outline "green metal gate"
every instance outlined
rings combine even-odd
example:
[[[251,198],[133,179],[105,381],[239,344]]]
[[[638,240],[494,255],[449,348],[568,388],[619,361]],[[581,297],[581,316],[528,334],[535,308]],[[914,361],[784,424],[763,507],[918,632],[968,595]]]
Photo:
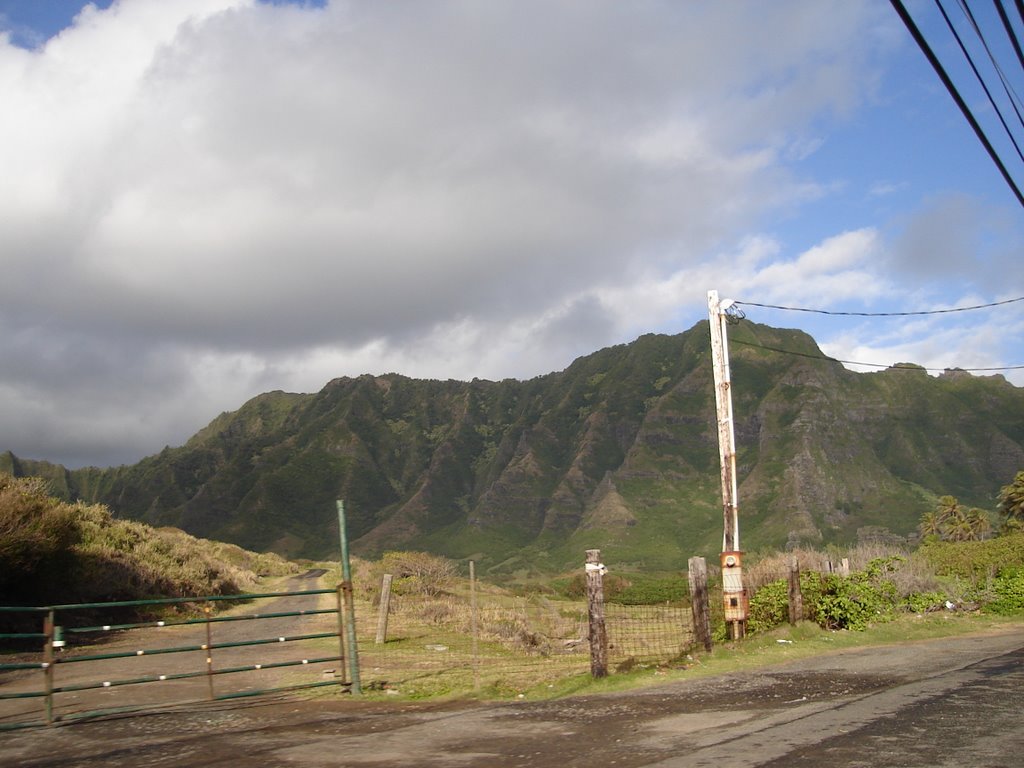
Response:
[[[221,700],[331,686],[350,690],[352,677],[346,669],[346,616],[343,585],[335,589],[325,589],[30,607],[0,607],[0,614],[28,614],[28,621],[41,623],[40,631],[0,633],[0,644],[41,642],[41,650],[15,656],[15,660],[0,664],[0,730],[31,727],[118,712],[142,710],[165,705]],[[109,616],[115,609],[173,609],[186,604],[192,607],[191,615],[117,624],[81,622],[81,616]],[[119,702],[109,697],[111,689],[152,685],[166,689],[184,681],[194,681],[192,686],[180,686],[168,695],[157,695],[155,703]],[[237,605],[223,615],[215,614],[216,605],[249,604],[270,599],[313,604],[299,609],[239,613]],[[219,680],[243,673],[260,673],[255,684],[229,690]],[[259,648],[260,658],[241,658],[239,649]],[[155,636],[168,638],[143,649],[136,641],[153,642]],[[349,662],[358,670],[356,652],[349,651]],[[329,607],[323,607],[323,595],[334,595]],[[29,709],[19,709],[14,702],[28,703]],[[268,678],[275,684],[260,688]],[[245,631],[228,631],[245,625]]]

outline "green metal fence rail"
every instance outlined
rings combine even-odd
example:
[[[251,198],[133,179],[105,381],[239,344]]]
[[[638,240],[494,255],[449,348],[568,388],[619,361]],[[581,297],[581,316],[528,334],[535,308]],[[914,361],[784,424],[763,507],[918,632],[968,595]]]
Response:
[[[348,690],[353,687],[346,666],[346,613],[343,609],[342,589],[323,589],[56,605],[50,606],[0,606],[0,614],[22,614],[42,621],[42,632],[0,633],[0,645],[6,641],[43,641],[38,661],[17,660],[0,664],[0,703],[22,699],[43,699],[42,716],[30,721],[14,722],[0,715],[0,731],[30,727],[147,708],[136,706],[97,709],[57,714],[55,710],[56,696],[95,690],[205,678],[208,682],[206,700],[214,701],[332,686]],[[199,669],[171,670],[164,672],[57,684],[54,673],[57,668],[112,660],[202,652],[203,663]],[[113,632],[124,633],[127,639],[133,630],[187,627],[191,625],[205,625],[205,641],[154,647],[64,654],[67,635],[89,642],[89,635],[105,636]],[[331,670],[332,679],[238,691],[218,692],[214,690],[214,678],[232,674],[313,666],[338,662],[339,671]],[[331,630],[214,641],[214,628],[248,622],[322,616],[335,615],[338,621]],[[337,652],[324,655],[323,650],[301,657],[255,663],[214,666],[214,652],[232,649],[335,640]],[[65,627],[61,622],[72,622],[76,612],[132,608],[172,607],[187,604],[202,606],[204,616]],[[235,603],[274,598],[294,598],[328,594],[336,595],[334,607],[213,616],[212,605],[219,602]],[[43,672],[41,686],[30,690],[8,691],[10,681],[24,683],[26,669]],[[349,653],[353,669],[358,661]]]

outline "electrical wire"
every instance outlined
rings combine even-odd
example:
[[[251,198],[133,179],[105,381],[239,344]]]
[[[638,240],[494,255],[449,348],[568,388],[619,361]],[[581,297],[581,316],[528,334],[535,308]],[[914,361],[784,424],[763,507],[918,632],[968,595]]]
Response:
[[[1024,50],[1022,50],[1020,42],[1010,20],[1005,8],[1000,0],[993,0],[994,5],[1021,66],[1024,70]],[[997,67],[1004,84],[1004,88],[1008,87],[1007,80],[1001,69]],[[1020,104],[1020,99],[1018,95],[1016,103]],[[1014,94],[1016,97],[1016,91],[1010,87]]]
[[[806,358],[844,364],[898,370],[937,372],[955,371],[970,372],[988,372],[1024,369],[1024,364],[1007,366],[972,368],[930,368],[914,365],[884,364],[845,360],[822,355],[817,355],[779,348],[730,338],[729,342],[730,346],[735,344],[762,349],[773,352]]]
[[[903,4],[902,0],[890,0],[891,4],[922,51],[979,139],[1017,199],[1019,204],[1024,208],[1024,196],[973,114],[911,16]],[[1018,8],[1024,18],[1024,3],[1017,0]]]
[[[880,312],[876,313],[866,312],[836,311],[785,306],[735,300],[733,301],[734,305],[752,306],[780,310],[840,316],[881,317],[900,317],[945,314],[984,309],[1024,301],[1024,296],[1001,301],[972,306],[946,309],[922,311],[890,312]]]
[[[940,0],[935,0],[935,3],[971,69],[982,88],[989,102],[1003,127],[1019,158],[1024,162],[1024,156],[999,107],[988,88],[971,55],[945,10]],[[964,0],[959,0],[960,7],[970,22],[978,37],[1001,77],[1002,73],[976,22],[972,13]],[[1007,87],[1007,95],[1013,104],[1013,99]],[[1016,113],[1020,120],[1020,112]],[[1004,87],[1006,82],[1004,77]]]

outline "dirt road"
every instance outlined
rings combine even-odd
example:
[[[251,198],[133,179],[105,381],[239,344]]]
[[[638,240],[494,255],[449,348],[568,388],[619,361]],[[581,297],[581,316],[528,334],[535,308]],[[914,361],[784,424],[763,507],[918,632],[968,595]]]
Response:
[[[743,674],[676,682],[647,690],[535,703],[406,705],[389,706],[336,697],[312,701],[274,700],[235,706],[203,705],[188,711],[120,718],[0,735],[0,765],[111,768],[118,766],[421,766],[431,768],[478,766],[548,768],[682,768],[692,766],[767,767],[828,765],[832,768],[855,766],[1024,766],[1024,737],[1017,725],[1024,706],[1024,632],[1016,631],[843,652]]]

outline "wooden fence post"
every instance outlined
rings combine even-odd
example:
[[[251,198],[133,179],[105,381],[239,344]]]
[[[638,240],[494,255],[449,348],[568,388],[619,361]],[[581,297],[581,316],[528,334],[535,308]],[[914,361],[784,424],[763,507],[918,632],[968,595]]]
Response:
[[[691,557],[688,562],[688,575],[694,632],[694,640],[708,652],[712,651],[712,638],[710,626],[710,615],[707,582],[707,571],[706,560],[702,557]]]
[[[803,604],[801,587],[800,582],[800,572],[798,559],[794,556],[790,558],[789,569],[789,590],[788,595],[789,599],[788,603],[789,609],[789,622],[792,626],[803,619]]]
[[[473,661],[474,685],[474,691],[480,691],[480,668],[478,647],[479,627],[476,594],[476,586],[475,563],[472,559],[469,563],[470,579],[471,615],[472,644],[471,648]]]
[[[589,630],[589,639],[591,659],[591,673],[594,678],[600,678],[607,675],[607,636],[604,612],[603,583],[603,575],[606,570],[600,562],[600,549],[586,550],[586,563],[585,568],[588,604]]]
[[[391,590],[393,574],[384,574],[382,582],[378,620],[375,644],[384,644],[386,640],[390,607]]]

